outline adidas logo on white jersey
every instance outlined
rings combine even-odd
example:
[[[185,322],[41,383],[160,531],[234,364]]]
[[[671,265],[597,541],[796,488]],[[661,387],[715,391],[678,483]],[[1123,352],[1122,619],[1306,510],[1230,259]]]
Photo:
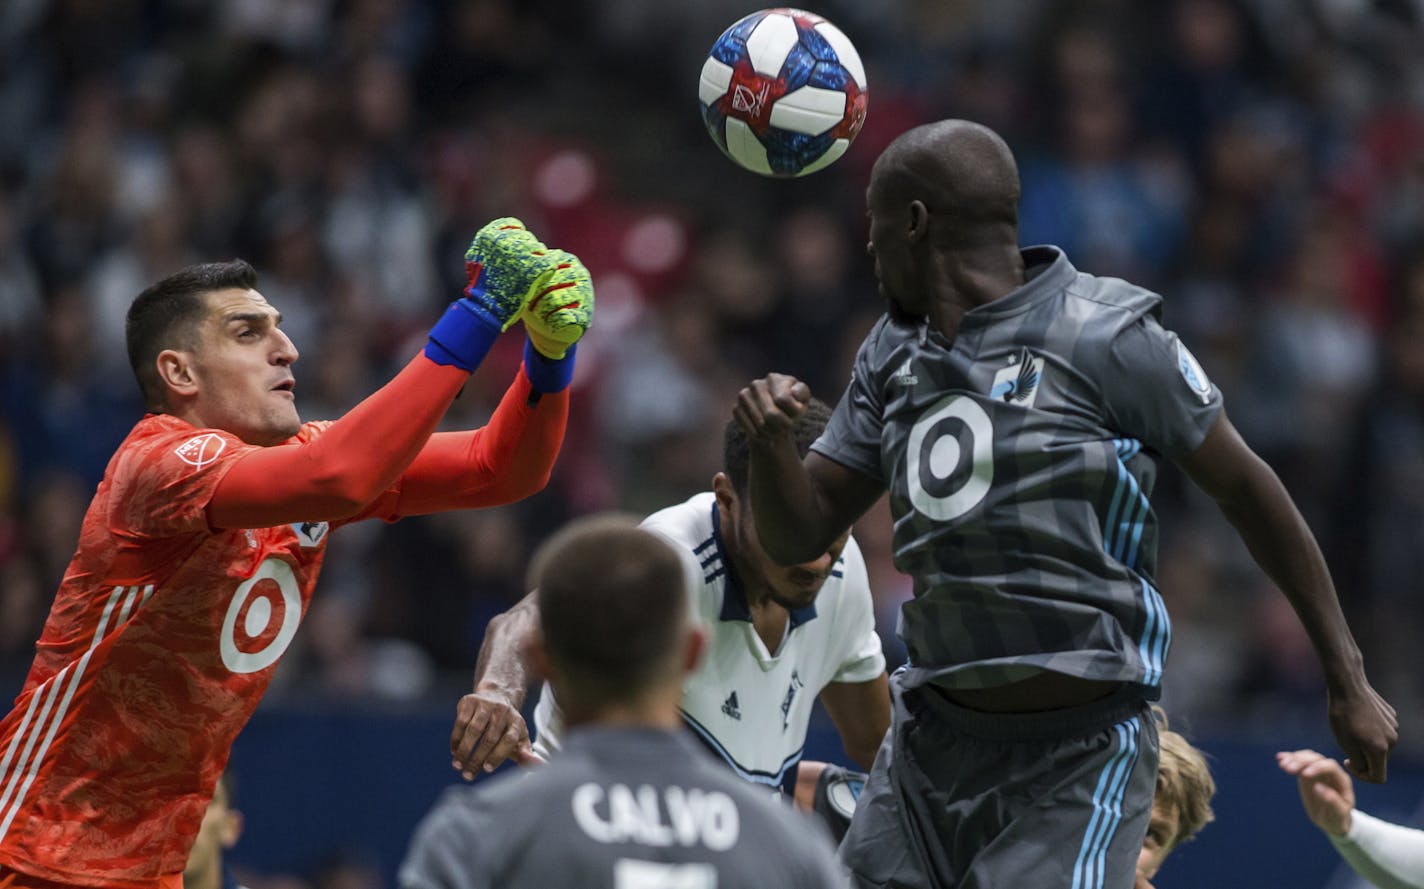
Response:
[[[721,711],[730,718],[740,721],[741,717],[737,695],[734,689],[721,706]]]

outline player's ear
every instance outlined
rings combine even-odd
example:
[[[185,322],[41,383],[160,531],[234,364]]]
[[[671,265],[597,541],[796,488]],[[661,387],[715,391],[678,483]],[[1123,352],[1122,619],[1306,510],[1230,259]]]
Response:
[[[724,472],[718,471],[713,479],[712,488],[716,501],[723,511],[730,512],[734,509],[737,502],[737,495],[729,476]]]
[[[922,201],[912,200],[909,206],[909,227],[907,233],[907,240],[912,244],[921,240],[927,235],[929,226],[929,211]]]
[[[165,349],[159,353],[155,360],[158,375],[167,391],[180,396],[190,397],[196,394],[198,388],[190,353],[181,350]]]
[[[706,628],[700,624],[690,623],[685,630],[683,662],[682,666],[685,673],[689,674],[695,671],[699,665],[706,650],[708,637]]]

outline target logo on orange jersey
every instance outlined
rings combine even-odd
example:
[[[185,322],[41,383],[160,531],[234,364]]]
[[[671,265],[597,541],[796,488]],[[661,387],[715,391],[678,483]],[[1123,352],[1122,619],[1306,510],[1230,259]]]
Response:
[[[253,673],[269,667],[277,661],[291,643],[301,619],[302,601],[296,578],[290,564],[273,556],[265,560],[251,577],[238,586],[228,608],[220,633],[220,652],[224,665],[234,673]]]

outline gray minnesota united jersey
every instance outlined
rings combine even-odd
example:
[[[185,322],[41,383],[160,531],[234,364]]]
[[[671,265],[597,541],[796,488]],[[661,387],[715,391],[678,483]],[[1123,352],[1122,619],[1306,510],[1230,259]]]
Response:
[[[895,566],[914,578],[915,596],[902,610],[899,629],[909,651],[908,687],[928,682],[959,688],[995,687],[1042,671],[1139,684],[1155,697],[1170,638],[1168,615],[1154,583],[1158,524],[1149,502],[1156,476],[1156,458],[1187,455],[1198,447],[1221,411],[1221,396],[1186,347],[1159,323],[1161,297],[1123,281],[1078,273],[1058,248],[1042,247],[1023,251],[1030,280],[1016,291],[967,313],[953,344],[934,332],[881,319],[859,349],[851,382],[814,451],[886,484],[893,512]]]
[[[820,825],[732,775],[683,733],[633,728],[591,727],[571,732],[559,757],[536,769],[505,776],[487,785],[451,787],[417,828],[398,879],[401,889],[758,889],[831,889],[846,886],[831,844]]]

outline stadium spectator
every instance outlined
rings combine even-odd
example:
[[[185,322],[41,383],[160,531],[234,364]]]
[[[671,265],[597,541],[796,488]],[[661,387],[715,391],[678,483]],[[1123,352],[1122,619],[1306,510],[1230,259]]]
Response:
[[[1329,689],[1328,719],[1357,776],[1381,782],[1398,733],[1394,710],[1371,688],[1318,546],[1276,474],[1247,447],[1222,411],[1222,396],[1184,345],[1159,323],[1161,297],[1122,281],[1079,273],[1057,247],[1020,249],[1017,235],[1018,175],[1013,153],[997,134],[978,124],[953,120],[919,126],[898,137],[876,162],[867,194],[870,252],[889,311],[863,343],[849,386],[822,436],[803,459],[789,431],[811,398],[805,383],[779,373],[755,381],[740,393],[734,414],[751,441],[751,500],[764,547],[786,565],[820,552],[888,490],[896,529],[896,565],[916,578],[916,597],[900,613],[911,666],[895,676],[893,721],[841,850],[861,885],[1126,885],[1147,828],[1159,749],[1147,702],[1158,697],[1170,632],[1166,607],[1154,585],[1157,530],[1150,504],[1158,453],[1172,458],[1218,506],[1292,605],[1314,643]],[[1058,805],[1038,806],[1047,787]]]
[[[1385,889],[1424,889],[1424,832],[1383,821],[1356,809],[1353,785],[1348,772],[1337,761],[1307,749],[1277,753],[1277,762],[1282,771],[1297,777],[1303,807],[1310,820],[1324,833],[1349,866],[1372,885]]]
[[[296,347],[282,329],[280,312],[257,291],[255,270],[241,260],[188,267],[146,288],[129,308],[126,332],[131,365],[149,409],[113,456],[78,533],[79,544],[55,599],[22,690],[0,727],[0,883],[13,887],[71,885],[175,888],[232,742],[254,711],[310,602],[332,524],[511,503],[543,487],[562,440],[576,342],[591,320],[593,290],[586,271],[573,255],[543,247],[517,220],[505,218],[481,228],[466,257],[468,288],[431,330],[426,346],[396,378],[337,421],[301,423],[294,401]],[[490,423],[472,432],[432,435],[435,426],[502,331],[520,319],[529,335],[522,368]]]
[[[683,731],[680,710],[684,684],[707,649],[706,631],[690,608],[689,577],[684,559],[662,536],[636,527],[631,518],[603,515],[577,521],[552,538],[535,556],[528,583],[540,592],[541,606],[529,653],[555,691],[563,707],[568,730],[561,753],[543,767],[485,784],[449,789],[418,828],[399,878],[402,889],[467,889],[526,886],[602,889],[654,885],[819,889],[844,885],[830,843],[811,820],[780,806],[721,767]]]
[[[873,600],[858,544],[846,533],[817,558],[789,568],[773,564],[761,549],[747,498],[748,441],[738,424],[729,421],[724,431],[723,469],[712,479],[712,490],[649,515],[641,526],[671,543],[686,564],[693,613],[710,627],[709,654],[686,680],[680,711],[685,726],[736,774],[753,783],[778,789],[806,809],[818,807],[834,832],[845,830],[851,808],[833,809],[841,794],[827,798],[826,787],[836,781],[861,781],[865,777],[822,762],[801,762],[814,700],[818,696],[839,732],[849,760],[867,770],[889,723],[889,695],[881,644],[874,630]],[[519,713],[529,681],[540,678],[525,652],[542,610],[536,589],[515,608],[490,622],[478,660],[474,691],[460,700],[451,741],[455,764],[469,780],[482,768],[493,769],[509,756],[527,763],[531,755],[527,726]],[[565,718],[546,683],[534,714],[537,730],[531,753],[546,760],[562,747]],[[802,453],[823,431],[831,409],[817,400],[797,421],[793,434]]]

